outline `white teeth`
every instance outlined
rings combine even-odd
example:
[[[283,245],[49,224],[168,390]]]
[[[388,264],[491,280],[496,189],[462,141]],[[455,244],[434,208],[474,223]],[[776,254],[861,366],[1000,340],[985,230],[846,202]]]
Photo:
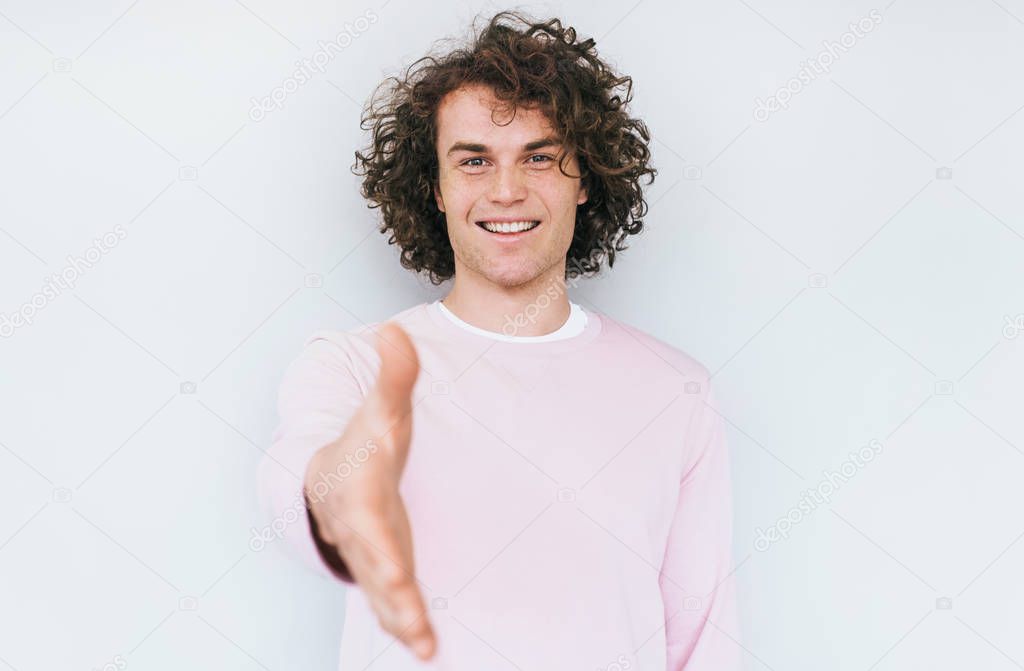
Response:
[[[491,232],[506,233],[518,232],[528,230],[539,224],[539,222],[533,221],[521,221],[519,222],[505,222],[501,223],[487,222],[481,222],[484,228]]]

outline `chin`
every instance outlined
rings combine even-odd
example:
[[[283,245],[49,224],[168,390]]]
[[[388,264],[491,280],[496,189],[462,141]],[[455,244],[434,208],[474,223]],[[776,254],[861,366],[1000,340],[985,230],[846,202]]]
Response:
[[[520,267],[522,266],[495,271],[492,267],[485,275],[492,283],[505,288],[513,288],[525,285],[535,281],[543,275],[543,271],[535,267]]]

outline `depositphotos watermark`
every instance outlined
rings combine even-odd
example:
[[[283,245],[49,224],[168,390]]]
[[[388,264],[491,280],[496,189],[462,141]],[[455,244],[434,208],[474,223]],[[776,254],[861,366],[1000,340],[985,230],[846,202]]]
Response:
[[[782,109],[787,109],[792,98],[800,92],[820,75],[829,73],[832,66],[839,59],[841,54],[846,52],[882,22],[882,15],[878,10],[872,9],[867,16],[849,24],[850,30],[842,34],[837,41],[822,41],[824,48],[816,57],[805,61],[796,75],[787,80],[786,84],[778,88],[774,94],[763,100],[759,97],[755,99],[754,118],[759,122],[766,122],[771,114]]]
[[[569,288],[575,288],[582,274],[577,275],[563,282],[554,280],[530,303],[515,315],[504,315],[505,319],[501,332],[507,336],[514,336],[529,323],[535,323],[539,314],[551,305],[552,301],[557,298]],[[573,259],[567,264],[582,273],[584,269],[577,259]]]
[[[119,654],[114,656],[112,660],[106,663],[101,667],[94,667],[92,671],[122,671],[127,668],[128,665],[126,660]]]
[[[1024,312],[1013,317],[1004,314],[1004,325],[1002,331],[1002,335],[1007,339],[1015,339],[1019,334],[1024,333]]]
[[[616,659],[616,661],[612,662],[606,666],[598,668],[597,671],[626,671],[632,668],[632,664],[629,658],[625,654],[620,654]]]
[[[788,539],[791,530],[822,503],[828,503],[831,497],[839,487],[853,477],[857,472],[881,453],[883,447],[880,441],[873,439],[868,444],[849,454],[849,459],[841,464],[838,471],[823,471],[824,478],[815,488],[806,490],[798,505],[790,509],[786,515],[780,518],[772,525],[766,529],[756,528],[757,537],[754,542],[755,549],[760,552],[764,552],[774,543],[782,539]]]
[[[364,15],[357,18],[351,23],[346,22],[344,29],[332,40],[327,42],[318,39],[317,49],[310,58],[305,58],[296,62],[297,69],[287,78],[267,95],[260,99],[253,96],[250,100],[252,105],[249,111],[250,120],[261,122],[271,110],[283,108],[284,101],[302,85],[311,80],[316,73],[323,74],[327,66],[336,55],[350,46],[356,38],[367,31],[371,25],[379,20],[378,15],[371,10],[367,10]]]
[[[367,440],[364,446],[358,448],[352,453],[346,455],[344,462],[340,463],[332,473],[318,473],[318,481],[311,487],[305,488],[297,494],[292,505],[268,524],[259,529],[252,527],[249,548],[254,552],[261,552],[269,542],[282,537],[289,526],[300,520],[305,519],[306,511],[306,497],[312,502],[321,503],[329,492],[353,474],[354,470],[366,463],[379,448],[372,440]]]
[[[128,234],[119,223],[113,230],[105,233],[99,238],[94,238],[93,243],[80,256],[70,255],[66,257],[67,265],[57,273],[45,278],[43,288],[11,314],[0,313],[0,338],[10,338],[18,328],[31,325],[38,313],[59,296],[62,291],[73,288],[83,273],[92,268]]]

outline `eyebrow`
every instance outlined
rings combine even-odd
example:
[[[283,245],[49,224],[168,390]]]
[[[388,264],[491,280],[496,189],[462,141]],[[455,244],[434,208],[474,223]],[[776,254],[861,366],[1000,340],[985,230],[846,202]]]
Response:
[[[466,151],[476,153],[486,153],[491,150],[485,144],[459,141],[454,143],[448,151],[446,155],[450,155],[458,151]],[[528,152],[545,147],[554,146],[559,146],[560,142],[551,136],[540,139],[529,142],[523,145],[523,151]]]

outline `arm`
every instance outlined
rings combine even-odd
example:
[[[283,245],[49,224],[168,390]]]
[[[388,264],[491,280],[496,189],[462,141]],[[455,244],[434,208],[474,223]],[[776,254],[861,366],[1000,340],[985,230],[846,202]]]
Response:
[[[299,355],[287,368],[278,390],[277,405],[279,420],[273,439],[258,467],[258,485],[260,500],[270,522],[263,530],[262,539],[264,544],[284,543],[311,569],[322,576],[354,584],[352,577],[337,551],[320,538],[310,507],[309,494],[302,485],[311,457],[321,447],[339,437],[350,418],[363,402],[363,393],[351,370],[349,357],[337,343],[313,336]]]
[[[285,374],[279,397],[280,424],[260,469],[261,493],[271,513],[292,512],[291,525],[278,525],[282,535],[314,571],[359,586],[384,631],[400,640],[421,660],[431,659],[436,651],[436,637],[415,575],[411,526],[398,488],[412,438],[413,391],[420,369],[418,355],[409,334],[396,323],[387,322],[376,332],[375,357],[366,373],[376,378],[364,392],[359,382],[352,339],[338,345],[328,338],[313,338]],[[300,515],[286,508],[297,499]]]
[[[735,578],[732,574],[732,498],[728,449],[724,435],[722,417],[714,410],[715,400],[705,378],[702,382],[707,392],[698,402],[687,436],[687,455],[679,488],[679,496],[659,580],[665,608],[668,671],[734,671],[740,668]]]

